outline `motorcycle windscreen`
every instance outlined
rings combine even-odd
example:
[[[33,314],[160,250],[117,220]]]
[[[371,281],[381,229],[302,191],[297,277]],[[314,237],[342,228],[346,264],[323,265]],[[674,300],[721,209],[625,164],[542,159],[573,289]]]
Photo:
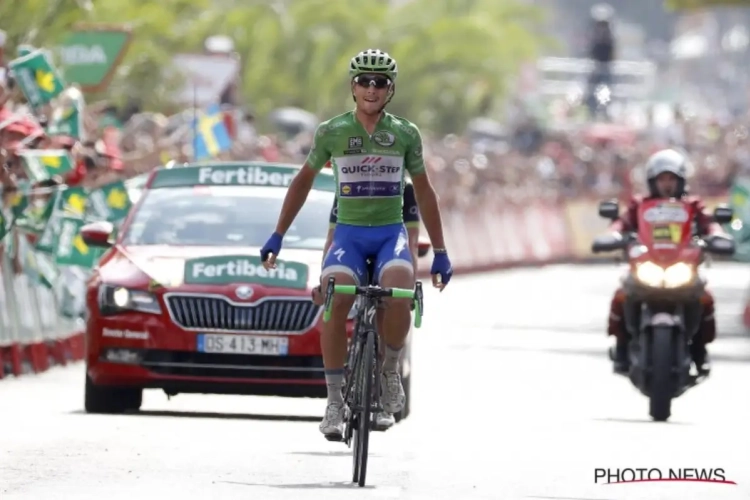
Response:
[[[656,254],[663,254],[667,258],[678,253],[684,248],[690,245],[694,231],[695,211],[693,205],[680,200],[671,199],[667,200],[647,200],[642,203],[638,212],[638,240]]]

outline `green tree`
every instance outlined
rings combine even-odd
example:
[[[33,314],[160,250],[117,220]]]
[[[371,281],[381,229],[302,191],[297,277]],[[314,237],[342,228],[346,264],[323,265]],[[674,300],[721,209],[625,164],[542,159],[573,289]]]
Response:
[[[710,8],[726,6],[733,7],[750,6],[750,0],[665,0],[664,4],[667,9],[675,11],[686,10],[692,10]]]
[[[396,95],[389,109],[426,127],[442,132],[459,130],[474,115],[501,102],[522,61],[533,59],[546,39],[539,34],[542,18],[539,10],[514,0],[499,2],[495,0],[412,0],[394,7],[388,0],[181,0],[25,0],[21,2],[0,2],[0,22],[9,28],[11,47],[23,42],[48,47],[58,44],[75,23],[130,23],[134,33],[134,41],[108,93],[118,99],[137,96],[151,109],[168,108],[174,72],[167,70],[173,53],[198,51],[206,37],[219,34],[231,37],[242,60],[242,93],[261,117],[278,106],[300,106],[324,117],[343,112],[352,106],[347,75],[349,59],[359,50],[378,47],[391,53],[399,62],[400,71]]]
[[[259,2],[237,6],[216,19],[215,31],[231,36],[244,60],[243,81],[244,93],[261,115],[280,105],[294,105],[303,107],[321,116],[327,116],[347,110],[351,105],[347,74],[349,59],[359,50],[377,47],[390,52],[399,62],[400,70],[396,95],[388,109],[439,131],[454,131],[488,104],[500,102],[504,96],[509,80],[514,77],[521,62],[535,58],[539,48],[550,41],[537,33],[543,18],[539,10],[520,3],[489,0],[413,0],[393,8],[388,1],[356,0],[311,0]]]

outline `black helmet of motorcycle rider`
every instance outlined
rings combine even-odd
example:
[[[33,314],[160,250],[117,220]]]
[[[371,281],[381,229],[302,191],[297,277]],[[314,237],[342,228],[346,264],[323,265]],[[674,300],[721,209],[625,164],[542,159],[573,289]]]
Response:
[[[647,161],[645,167],[649,193],[651,197],[662,198],[679,198],[686,194],[686,183],[688,160],[686,156],[679,152],[673,149],[666,149],[654,153]]]

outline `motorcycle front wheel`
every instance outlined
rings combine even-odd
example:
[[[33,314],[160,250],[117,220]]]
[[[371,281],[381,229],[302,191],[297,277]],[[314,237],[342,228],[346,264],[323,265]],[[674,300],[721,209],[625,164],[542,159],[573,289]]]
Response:
[[[673,388],[675,377],[673,370],[675,366],[674,359],[675,351],[673,347],[674,339],[671,327],[655,327],[652,334],[650,348],[651,352],[649,396],[650,415],[654,421],[661,422],[667,421],[671,415],[671,403],[674,392]]]

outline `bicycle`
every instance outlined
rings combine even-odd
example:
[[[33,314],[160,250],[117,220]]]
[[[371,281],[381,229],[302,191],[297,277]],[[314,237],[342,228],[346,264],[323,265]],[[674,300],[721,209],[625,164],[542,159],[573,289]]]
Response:
[[[417,280],[414,290],[398,288],[382,288],[376,285],[361,286],[351,285],[336,285],[332,276],[328,281],[325,298],[324,322],[329,322],[334,294],[356,295],[363,297],[363,302],[357,313],[352,340],[349,346],[344,372],[344,391],[343,398],[349,409],[345,417],[345,428],[342,440],[349,448],[354,439],[353,460],[353,481],[361,487],[365,485],[368,458],[369,436],[372,420],[372,414],[382,411],[379,401],[380,388],[379,349],[379,339],[375,318],[382,298],[412,299],[412,308],[415,312],[414,323],[415,328],[421,328],[423,305],[422,283]]]

